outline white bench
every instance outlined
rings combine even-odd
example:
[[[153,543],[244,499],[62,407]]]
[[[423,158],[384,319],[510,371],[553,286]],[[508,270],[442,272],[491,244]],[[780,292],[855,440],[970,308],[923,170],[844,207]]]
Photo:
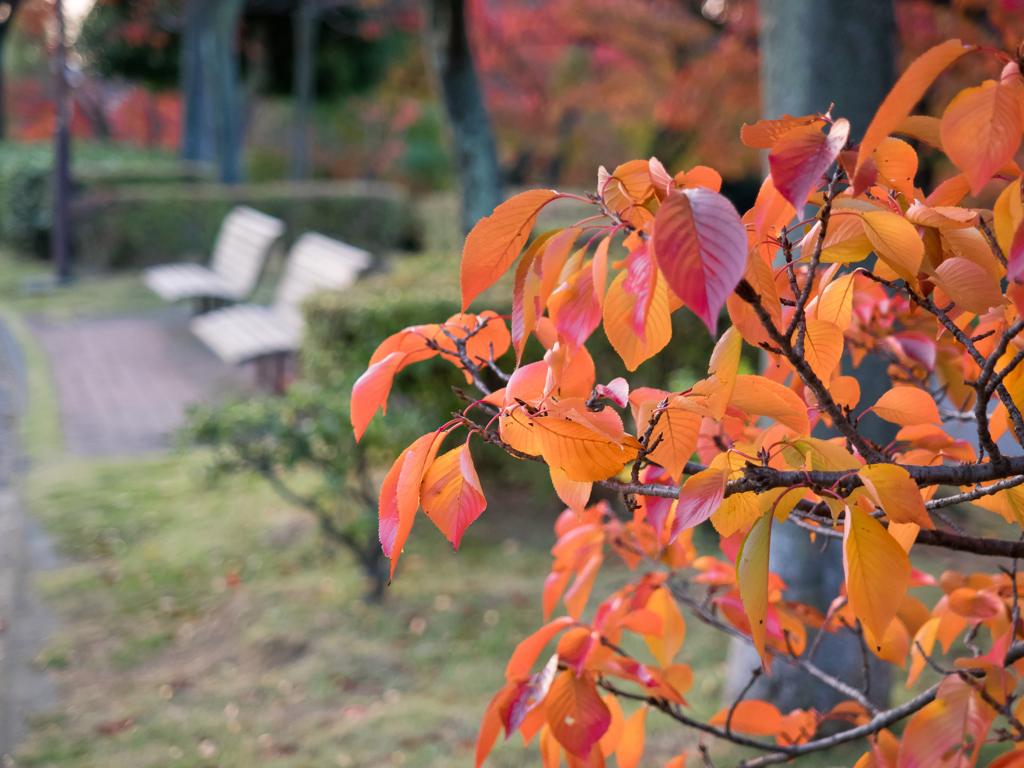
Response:
[[[186,299],[198,299],[201,303],[200,311],[208,310],[214,303],[236,302],[247,298],[254,290],[265,262],[273,245],[285,232],[285,222],[246,206],[240,206],[233,209],[224,219],[217,238],[209,268],[193,263],[178,263],[161,265],[146,270],[143,275],[144,283],[167,302],[174,302]]]
[[[247,304],[219,309],[193,318],[190,325],[193,332],[224,361],[235,364],[261,358],[276,357],[279,378],[283,373],[283,357],[300,347],[304,326],[300,305],[306,298],[319,290],[339,290],[352,284],[360,272],[370,266],[371,258],[367,252],[316,233],[306,233],[294,244],[287,259],[284,273],[276,293],[273,305],[269,307]],[[280,389],[281,381],[274,381],[275,388]]]

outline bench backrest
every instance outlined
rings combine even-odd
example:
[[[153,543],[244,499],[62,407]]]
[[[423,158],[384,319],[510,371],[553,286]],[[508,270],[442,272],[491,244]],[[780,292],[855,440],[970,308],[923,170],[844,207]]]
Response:
[[[228,282],[240,299],[249,296],[254,290],[271,246],[285,231],[285,222],[246,206],[237,206],[225,217],[216,240],[210,266],[211,270]]]
[[[273,312],[295,326],[302,325],[301,304],[306,298],[320,290],[340,290],[352,284],[360,272],[371,265],[371,255],[367,252],[317,233],[305,233],[292,247],[273,303]]]

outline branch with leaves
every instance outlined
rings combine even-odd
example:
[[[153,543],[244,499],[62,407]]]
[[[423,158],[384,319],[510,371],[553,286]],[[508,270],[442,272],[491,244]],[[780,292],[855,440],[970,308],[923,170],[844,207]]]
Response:
[[[536,189],[505,202],[467,237],[462,262],[463,313],[443,323],[411,327],[384,341],[353,390],[351,412],[357,440],[387,398],[393,378],[403,367],[439,354],[460,368],[479,398],[400,453],[382,485],[379,507],[381,543],[393,572],[420,507],[454,546],[487,505],[469,450],[474,436],[520,460],[544,464],[566,510],[555,523],[554,561],[542,594],[545,624],[518,646],[484,718],[477,745],[478,767],[502,732],[538,738],[545,768],[601,765],[613,753],[621,768],[634,768],[643,750],[645,717],[651,708],[705,735],[764,752],[740,765],[763,767],[865,738],[867,751],[857,766],[974,764],[983,744],[1004,742],[1009,752],[992,766],[1024,765],[1012,747],[1024,738],[1016,684],[1024,669],[1024,627],[1019,620],[1017,559],[1024,556],[1024,536],[979,535],[992,512],[1014,527],[1024,523],[1024,454],[1009,455],[1004,434],[1024,445],[1024,175],[1012,160],[1024,132],[1024,80],[1018,58],[949,41],[922,55],[900,80],[858,144],[851,142],[849,122],[828,113],[768,120],[743,128],[745,146],[769,151],[770,172],[752,209],[742,216],[720,192],[721,177],[703,166],[672,175],[654,158],[599,171],[597,191],[583,197]],[[742,694],[706,723],[685,713],[694,671],[675,660],[687,630],[681,605],[708,628],[753,644],[768,675],[780,663],[797,666],[846,699],[830,712],[780,710]],[[679,393],[631,385],[621,377],[602,384],[585,344],[600,325],[630,372],[669,345],[672,313],[686,308],[718,338],[704,379]],[[786,584],[771,570],[770,541],[778,525],[790,525],[843,547],[845,582],[826,614],[786,598]],[[865,671],[872,655],[908,669],[908,688],[926,673],[940,678],[905,704],[885,710],[872,704],[865,680],[838,680],[815,662],[822,638],[833,631],[856,634]],[[999,78],[961,92],[940,119],[909,115],[928,87],[951,63],[975,51],[1001,67]],[[1011,560],[989,573],[927,575],[910,558],[921,545]],[[894,133],[941,149],[962,172],[927,194],[913,186],[918,155]],[[875,403],[862,403],[859,384],[839,366],[845,351],[857,366],[870,353],[887,362],[891,386]],[[594,205],[594,214],[567,228],[530,237],[540,210],[563,197]],[[467,312],[472,302],[515,265],[512,317]],[[586,612],[598,572],[611,551],[638,575]],[[721,557],[696,557],[692,531],[709,523],[719,535]],[[990,212],[961,204],[994,178],[1008,182]],[[892,444],[875,444],[860,429],[863,419],[882,419],[900,427]],[[745,348],[763,351],[766,364],[760,376],[740,373]],[[943,596],[929,609],[910,590],[939,586]],[[621,503],[590,503],[595,484],[621,495]],[[954,437],[948,423],[974,425],[976,444]],[[970,654],[936,662],[936,643],[947,657],[958,637]],[[624,650],[627,632],[646,642],[646,656]],[[545,350],[542,360],[523,359],[531,335]],[[942,510],[969,503],[974,511],[958,522]],[[808,203],[818,207],[814,218],[793,223]],[[826,736],[820,726],[833,719],[848,725]],[[466,437],[444,454],[441,445],[456,432]],[[619,699],[642,705],[626,718]],[[700,758],[710,765],[712,754],[702,740]],[[718,337],[723,309],[732,323]],[[549,642],[555,652],[535,671]],[[901,738],[888,729],[906,720]]]

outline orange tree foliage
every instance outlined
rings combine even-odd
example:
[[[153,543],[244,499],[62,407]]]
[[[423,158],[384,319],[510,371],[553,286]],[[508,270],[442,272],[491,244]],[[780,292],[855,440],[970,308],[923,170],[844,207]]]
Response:
[[[1024,766],[1024,708],[1016,691],[1024,666],[1024,627],[1019,618],[1021,537],[991,538],[961,530],[941,510],[969,501],[1018,525],[1024,524],[1024,455],[1003,452],[1011,437],[1024,445],[1024,175],[1013,159],[1024,133],[1024,85],[1020,57],[952,40],[930,49],[913,62],[882,104],[859,145],[851,143],[847,120],[827,114],[782,117],[743,127],[743,144],[768,150],[770,172],[752,209],[741,216],[719,190],[720,176],[701,166],[671,175],[654,157],[599,171],[597,191],[584,198],[595,214],[570,228],[529,237],[540,209],[570,195],[548,190],[527,191],[503,204],[467,237],[461,270],[464,313],[440,323],[412,327],[384,341],[353,390],[351,411],[357,439],[387,398],[394,374],[406,366],[438,354],[460,367],[481,398],[401,452],[383,483],[379,506],[381,543],[394,568],[420,507],[454,546],[488,503],[470,456],[473,437],[545,467],[567,510],[555,522],[554,562],[541,596],[545,624],[518,646],[482,722],[475,760],[481,765],[501,732],[539,739],[544,766],[600,766],[614,752],[619,767],[638,765],[649,709],[702,733],[762,751],[741,766],[765,766],[866,737],[868,750],[856,765],[894,768],[975,765],[983,744],[1006,745],[993,767]],[[802,668],[846,699],[832,710],[780,712],[770,703],[740,698],[705,723],[687,713],[692,670],[675,660],[687,634],[681,606],[704,625],[753,644],[770,672],[773,662]],[[730,318],[709,361],[708,376],[681,393],[631,387],[624,378],[602,383],[585,344],[600,324],[631,372],[670,343],[670,313],[686,308],[718,335],[723,309]],[[782,524],[843,546],[845,583],[825,614],[785,598],[785,583],[771,571],[770,540]],[[880,710],[859,686],[832,677],[815,663],[826,632],[854,632],[868,653],[906,669],[909,687],[929,668],[939,681],[899,706]],[[962,89],[938,118],[909,114],[943,71],[966,56],[987,60],[999,77]],[[929,575],[913,567],[911,557],[922,546],[997,558],[988,573]],[[856,379],[840,374],[843,351],[857,364],[869,353],[887,360],[891,387],[876,403],[862,404]],[[918,158],[907,138],[944,152],[960,173],[928,192],[913,187]],[[476,297],[514,266],[513,313],[467,312]],[[610,553],[636,571],[636,579],[592,606],[595,578]],[[862,417],[884,419],[901,427],[894,443],[877,445],[858,429]],[[691,539],[694,527],[709,521],[720,536],[720,556],[697,557]],[[994,179],[1005,185],[991,211],[959,205]],[[744,344],[764,351],[762,375],[739,373]],[[978,447],[950,435],[944,424],[967,422],[976,430]],[[589,504],[594,484],[622,495],[623,505]],[[943,597],[928,607],[913,592],[925,585],[941,585]],[[633,655],[622,648],[625,633],[643,637],[649,652]],[[541,360],[524,360],[525,342],[532,334],[546,350]],[[945,667],[930,658],[938,645],[957,657]],[[617,702],[622,697],[643,703],[627,720]],[[807,203],[817,208],[813,218],[793,223]],[[498,362],[507,351],[516,363],[510,374]],[[828,720],[843,720],[844,730],[819,730]],[[811,436],[823,424],[836,437]]]

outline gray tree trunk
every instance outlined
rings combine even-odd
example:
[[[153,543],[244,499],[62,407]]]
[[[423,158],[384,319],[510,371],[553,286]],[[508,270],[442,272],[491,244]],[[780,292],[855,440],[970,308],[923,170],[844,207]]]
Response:
[[[0,142],[6,137],[5,107],[4,98],[4,41],[13,21],[15,13],[19,4],[19,0],[8,0],[5,9],[0,11]]]
[[[71,244],[70,197],[71,193],[70,170],[70,135],[72,116],[72,107],[67,79],[66,27],[62,0],[56,0],[54,7],[58,31],[58,37],[54,55],[55,83],[55,104],[56,122],[54,138],[54,194],[50,241],[51,256],[58,281],[65,282],[71,278]]]
[[[501,201],[501,178],[494,138],[483,94],[477,76],[467,34],[465,0],[425,0],[426,24],[424,32],[425,48],[440,83],[444,104],[451,124],[453,144],[461,190],[461,218],[464,232],[468,233],[480,218],[488,216]]]
[[[182,85],[184,114],[181,145],[182,158],[187,160],[209,162],[214,161],[218,164],[220,180],[224,183],[239,183],[242,175],[241,163],[242,115],[238,67],[238,54],[234,47],[243,0],[187,0],[185,30],[182,48]]]
[[[298,181],[308,177],[311,137],[310,115],[315,101],[315,88],[316,80],[315,57],[319,24],[317,13],[313,0],[301,0],[293,16],[295,48],[293,94],[295,102],[295,112],[292,145],[291,179]]]
[[[862,0],[856,3],[824,2],[820,0],[760,0],[762,116],[771,119],[785,113],[800,115],[826,111],[834,103],[833,115],[850,119],[854,140],[860,137],[895,80],[895,18],[892,0]],[[824,610],[838,594],[843,580],[842,549],[839,541],[832,541],[822,553],[823,541],[812,544],[807,533],[792,525],[773,527],[769,566],[787,583],[786,597]],[[784,711],[812,706],[823,713],[843,698],[838,693],[783,663],[774,663],[771,676],[759,679],[750,695],[774,701]],[[816,660],[822,668],[859,688],[863,683],[860,643],[849,632],[826,636]],[[862,389],[860,408],[873,404],[888,386],[886,365],[870,355],[855,372],[846,357],[843,362],[844,371],[856,376]],[[725,699],[730,702],[747,681],[759,661],[754,649],[735,641],[731,645]],[[888,701],[889,667],[870,655],[870,696],[881,705]],[[877,419],[868,418],[861,431],[875,442],[887,443],[896,435]]]

